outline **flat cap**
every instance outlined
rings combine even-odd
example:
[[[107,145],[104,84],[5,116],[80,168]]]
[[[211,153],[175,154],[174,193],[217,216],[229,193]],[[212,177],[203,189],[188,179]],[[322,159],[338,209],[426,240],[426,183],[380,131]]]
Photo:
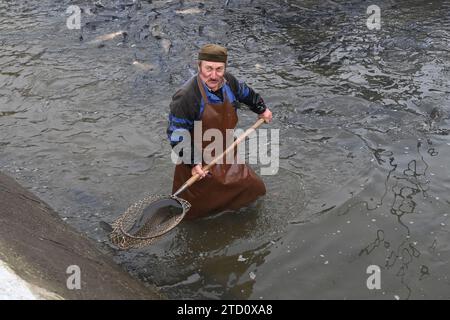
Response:
[[[207,44],[202,47],[199,52],[198,56],[198,60],[208,61],[215,62],[222,62],[226,63],[227,61],[227,50],[226,48],[219,45],[213,44]]]

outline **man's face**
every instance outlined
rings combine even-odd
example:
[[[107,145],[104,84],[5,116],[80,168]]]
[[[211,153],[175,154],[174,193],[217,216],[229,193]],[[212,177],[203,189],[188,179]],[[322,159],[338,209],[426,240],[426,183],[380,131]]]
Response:
[[[218,90],[223,82],[223,79],[225,71],[225,63],[221,62],[217,62],[201,61],[199,68],[199,74],[201,79],[211,90],[216,91]]]

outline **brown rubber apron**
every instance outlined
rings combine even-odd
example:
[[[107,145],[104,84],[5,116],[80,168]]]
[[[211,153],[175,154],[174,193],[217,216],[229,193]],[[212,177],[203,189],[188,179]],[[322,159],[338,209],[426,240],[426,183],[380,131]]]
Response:
[[[235,210],[250,204],[258,198],[266,193],[265,186],[263,182],[250,167],[245,164],[227,164],[224,159],[222,164],[216,164],[210,170],[210,174],[190,187],[181,194],[181,198],[185,199],[191,204],[191,208],[187,213],[185,219],[193,219],[228,210]],[[219,129],[222,133],[223,137],[226,137],[226,130],[235,128],[238,120],[235,108],[229,100],[224,89],[224,103],[210,104],[207,98],[203,84],[197,75],[197,80],[205,105],[202,117],[202,126],[203,132],[212,128]],[[172,192],[178,190],[191,176],[191,166],[184,164],[178,164],[175,169]],[[207,141],[203,143],[203,149],[211,142]],[[226,144],[224,140],[224,151],[226,148]],[[190,136],[193,138],[193,131]],[[236,160],[236,151],[234,157]]]

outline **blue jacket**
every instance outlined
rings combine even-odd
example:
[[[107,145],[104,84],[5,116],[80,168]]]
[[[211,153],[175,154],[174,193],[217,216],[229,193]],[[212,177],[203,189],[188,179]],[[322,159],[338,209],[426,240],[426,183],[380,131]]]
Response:
[[[198,87],[196,75],[188,81],[174,94],[170,106],[169,121],[167,130],[167,134],[172,148],[181,141],[181,137],[177,134],[172,137],[173,131],[180,130],[192,131],[194,127],[194,121],[201,120],[205,104],[205,102]],[[262,113],[267,109],[261,96],[243,82],[237,80],[234,76],[229,73],[225,73],[225,83],[219,91],[214,93],[203,83],[208,102],[212,104],[222,102],[225,91],[231,103],[237,108],[240,102],[249,106],[252,111],[258,114]]]

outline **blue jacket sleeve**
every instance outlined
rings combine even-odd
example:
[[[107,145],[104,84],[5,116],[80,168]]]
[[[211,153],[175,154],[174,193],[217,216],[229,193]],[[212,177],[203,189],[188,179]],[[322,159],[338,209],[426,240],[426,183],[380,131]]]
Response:
[[[231,88],[235,94],[238,101],[245,104],[254,112],[258,114],[262,114],[267,108],[263,99],[263,98],[244,82],[243,81],[239,81],[231,74],[227,73],[226,78],[229,83]]]
[[[180,89],[172,98],[168,121],[167,134],[171,147],[173,148],[182,141],[183,138],[180,133],[187,133],[190,135],[194,128],[194,121],[198,118],[197,112],[198,106],[195,105],[197,101],[191,101],[192,99],[187,98],[185,90]],[[195,164],[195,151],[194,142],[191,137],[191,157],[190,155],[191,162],[188,164]],[[183,157],[183,151],[180,151],[179,157]]]

